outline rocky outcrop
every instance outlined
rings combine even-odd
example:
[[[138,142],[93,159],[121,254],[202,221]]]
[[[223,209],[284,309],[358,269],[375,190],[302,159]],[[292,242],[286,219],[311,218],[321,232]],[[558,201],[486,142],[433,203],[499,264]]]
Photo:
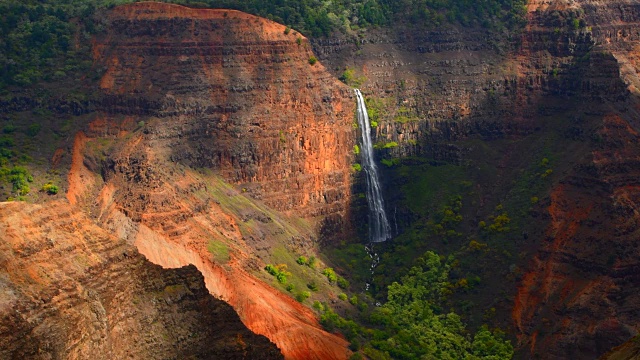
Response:
[[[181,359],[188,358],[211,359],[278,359],[283,358],[278,349],[264,337],[256,335],[247,329],[230,306],[208,294],[201,274],[192,266],[171,270],[165,270],[151,263],[138,253],[136,249],[106,232],[78,210],[61,201],[44,206],[15,203],[0,203],[0,258],[2,262],[0,308],[0,357],[4,359],[124,359]]]

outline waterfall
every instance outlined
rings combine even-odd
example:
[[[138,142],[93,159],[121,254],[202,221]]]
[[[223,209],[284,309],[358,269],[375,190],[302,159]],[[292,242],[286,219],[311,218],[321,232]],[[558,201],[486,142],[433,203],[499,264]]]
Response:
[[[367,189],[367,198],[369,209],[369,238],[371,243],[383,242],[391,238],[391,230],[385,210],[377,168],[375,163],[371,135],[371,129],[364,99],[359,89],[355,89],[357,100],[357,116],[359,125],[361,130],[362,142],[361,150],[362,160],[362,168],[365,172]]]

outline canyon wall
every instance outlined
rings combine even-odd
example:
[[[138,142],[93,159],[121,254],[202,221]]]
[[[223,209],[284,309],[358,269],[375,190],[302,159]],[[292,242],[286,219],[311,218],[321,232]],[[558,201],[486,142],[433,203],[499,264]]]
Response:
[[[247,328],[274,341],[287,359],[343,359],[350,355],[345,339],[322,330],[315,313],[269,283],[262,270],[277,248],[296,255],[315,249],[321,236],[335,236],[348,227],[353,148],[356,137],[352,126],[355,102],[352,90],[335,80],[314,57],[306,37],[271,21],[231,10],[200,10],[160,3],[135,3],[115,8],[107,13],[107,32],[94,41],[95,66],[101,69],[99,112],[75,138],[67,196],[70,202],[89,210],[104,228],[135,245],[151,262],[170,268],[194,264],[203,275],[209,292],[233,305]]]
[[[512,294],[511,314],[519,348],[518,357],[554,359],[573,358],[595,358],[639,332],[640,319],[634,311],[638,306],[638,189],[636,185],[638,151],[638,80],[637,53],[640,4],[636,1],[529,1],[526,27],[522,32],[498,37],[484,29],[441,28],[437,30],[399,26],[362,35],[358,40],[336,39],[314,41],[314,48],[325,65],[337,75],[349,67],[356,70],[356,77],[364,76],[363,94],[381,102],[384,111],[377,132],[378,142],[397,142],[398,146],[379,154],[386,157],[423,156],[432,161],[475,166],[473,150],[481,147],[466,140],[479,139],[493,147],[497,138],[514,142],[506,154],[499,154],[499,190],[493,183],[480,184],[490,196],[481,200],[494,205],[508,199],[512,176],[507,168],[526,165],[513,159],[528,157],[522,151],[540,151],[525,147],[527,139],[547,138],[565,142],[566,150],[553,156],[563,165],[550,184],[548,195],[522,232],[524,240],[517,243],[519,253],[526,254],[521,263],[524,272],[506,292]],[[477,216],[482,214],[482,205],[477,206]]]
[[[105,71],[100,83],[105,96],[103,104],[108,114],[135,114],[137,120],[147,122],[145,141],[164,148],[169,161],[191,167],[212,169],[227,181],[245,187],[247,192],[276,210],[309,218],[346,215],[349,194],[351,150],[355,141],[352,119],[356,103],[351,90],[333,78],[320,63],[311,64],[314,56],[306,38],[292,30],[285,33],[285,27],[267,20],[232,10],[199,10],[157,3],[123,5],[110,12],[107,34],[97,40],[93,50],[96,65]]]
[[[275,345],[248,330],[230,306],[208,294],[201,274],[192,266],[167,271],[149,262],[132,247],[99,227],[77,209],[60,200],[47,206],[10,203],[0,203],[0,258],[2,262],[2,295],[0,299],[0,357],[4,359],[112,359],[135,358],[164,359],[170,358],[229,359],[281,359],[282,355]]]
[[[638,332],[638,245],[638,118],[637,23],[639,7],[636,1],[529,1],[526,29],[501,36],[484,29],[394,27],[368,30],[360,38],[336,37],[311,43],[302,35],[270,21],[231,10],[188,9],[182,6],[143,2],[118,7],[106,12],[105,32],[93,40],[94,70],[101,73],[99,91],[84,103],[57,102],[48,107],[54,111],[91,118],[74,137],[67,195],[70,204],[83,209],[102,227],[79,231],[84,238],[69,237],[63,249],[42,234],[57,231],[37,218],[53,219],[42,209],[2,205],[10,219],[31,224],[19,235],[8,221],[1,226],[19,250],[7,250],[3,261],[25,270],[9,274],[8,289],[28,287],[28,296],[12,290],[4,301],[4,329],[19,328],[26,340],[6,343],[7,357],[23,357],[45,348],[53,356],[81,357],[91,350],[121,358],[129,348],[139,357],[203,355],[202,341],[216,341],[216,351],[231,358],[237,349],[252,358],[279,356],[263,337],[254,337],[234,321],[222,339],[212,330],[191,334],[192,326],[205,329],[213,321],[200,313],[234,315],[217,301],[207,298],[193,267],[166,272],[147,263],[130,248],[133,244],[147,259],[168,269],[193,264],[203,275],[207,291],[232,305],[247,328],[274,341],[287,359],[343,359],[350,355],[345,339],[322,330],[315,313],[275,288],[261,270],[279,248],[290,254],[307,254],[320,248],[319,239],[337,238],[352,227],[353,147],[357,140],[354,123],[355,101],[351,89],[335,80],[349,66],[363,79],[363,93],[381,104],[376,142],[399,144],[377,153],[386,157],[422,156],[432,162],[474,166],[474,150],[496,147],[497,180],[476,185],[483,194],[473,221],[482,218],[511,194],[507,192],[527,155],[529,139],[566,143],[565,152],[554,154],[558,166],[526,229],[514,235],[517,273],[497,289],[479,289],[492,298],[504,293],[510,305],[501,308],[522,358],[595,358]],[[54,204],[65,232],[84,228],[84,220],[66,205]],[[132,311],[126,303],[145,304],[130,322],[109,333],[102,320]],[[0,101],[0,107],[11,111],[31,108],[34,100]],[[45,251],[34,269],[13,255],[23,253],[37,257]],[[148,323],[158,328],[122,339],[117,334],[129,333]],[[52,257],[68,282],[61,284],[45,257]],[[23,305],[28,319],[16,317],[9,309]],[[62,323],[74,323],[87,334],[73,332]],[[157,329],[170,322],[176,334]],[[117,280],[102,283],[102,271]],[[90,254],[95,246],[109,255]],[[500,148],[495,140],[514,141]],[[181,314],[175,305],[194,311]],[[36,234],[40,242],[25,242]],[[118,242],[103,229],[129,244]],[[312,65],[315,52],[321,61]]]

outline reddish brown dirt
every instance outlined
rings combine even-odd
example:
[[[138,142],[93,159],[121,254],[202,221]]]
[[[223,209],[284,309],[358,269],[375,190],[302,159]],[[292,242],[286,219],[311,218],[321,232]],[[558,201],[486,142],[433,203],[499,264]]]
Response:
[[[226,266],[217,265],[208,260],[210,256],[203,247],[199,252],[191,248],[185,248],[168,241],[149,229],[141,229],[136,238],[135,244],[139,251],[153,262],[172,269],[192,263],[204,274],[207,286],[211,293],[231,304],[239,313],[243,322],[254,332],[265,335],[277,343],[286,358],[293,359],[340,359],[348,357],[347,343],[344,339],[321,330],[315,315],[309,309],[243,270],[235,259]]]
[[[110,112],[138,113],[137,120],[152,121],[156,115],[163,119],[154,124],[155,138],[162,138],[166,153],[172,160],[189,166],[213,168],[229,182],[241,184],[252,194],[277,210],[310,218],[324,219],[328,215],[346,217],[350,192],[350,166],[353,161],[352,148],[356,137],[351,125],[355,103],[351,90],[334,79],[319,62],[312,66],[307,62],[313,54],[307,39],[294,31],[284,34],[285,26],[267,20],[232,10],[198,10],[175,5],[155,3],[137,3],[116,8],[109,15],[111,26],[106,35],[94,42],[94,59],[107,69],[102,81],[102,89],[113,101]]]
[[[95,184],[95,180],[94,178],[96,175],[87,169],[83,162],[85,148],[87,141],[86,135],[82,132],[78,132],[75,137],[74,141],[71,166],[68,177],[68,184],[67,198],[72,205],[77,204],[80,196],[88,191],[91,186]]]

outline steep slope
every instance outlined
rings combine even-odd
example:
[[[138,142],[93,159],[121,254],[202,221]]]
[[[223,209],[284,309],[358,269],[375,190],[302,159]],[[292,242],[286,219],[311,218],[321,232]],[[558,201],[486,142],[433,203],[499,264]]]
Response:
[[[593,140],[590,145],[591,151],[552,189],[548,211],[550,224],[546,229],[542,243],[519,287],[513,314],[517,327],[522,333],[520,339],[531,355],[542,354],[548,358],[597,357],[637,333],[640,322],[636,312],[640,299],[637,295],[638,277],[638,215],[637,163],[640,152],[638,145],[637,98],[626,98],[623,80],[632,92],[639,72],[629,64],[638,40],[631,29],[637,26],[640,3],[624,2],[619,4],[585,1],[569,7],[544,8],[547,22],[560,11],[571,11],[579,15],[592,29],[590,35],[595,47],[591,52],[591,66],[578,65],[579,73],[587,79],[579,89],[585,97],[593,99],[592,94],[600,92],[603,96],[596,101],[602,105],[589,106],[597,112],[598,121],[588,128]],[[609,52],[616,62],[608,61],[609,65],[594,65],[596,51]],[[594,75],[610,79],[608,84],[621,83],[614,88],[594,79]]]
[[[104,227],[135,245],[150,260],[167,268],[194,264],[203,274],[209,292],[233,305],[248,328],[273,340],[287,358],[309,359],[346,358],[349,354],[346,340],[322,330],[313,312],[269,284],[260,269],[278,253],[305,253],[317,247],[318,234],[335,234],[347,224],[354,131],[351,125],[354,107],[351,90],[338,82],[319,64],[309,60],[314,57],[305,38],[293,32],[285,34],[285,27],[254,16],[228,10],[199,10],[159,3],[138,3],[117,7],[108,13],[107,33],[95,40],[94,55],[97,67],[103,67],[101,111],[88,126],[76,135],[67,196],[70,202],[88,208]]]
[[[0,356],[4,359],[120,359],[124,358],[177,359],[191,358],[210,359],[220,358],[239,359],[278,359],[282,357],[277,348],[264,337],[255,335],[244,327],[231,307],[207,294],[202,277],[192,266],[174,270],[164,270],[146,260],[131,246],[104,231],[76,209],[61,200],[45,206],[16,203],[0,203],[0,256],[2,260],[0,310]]]

